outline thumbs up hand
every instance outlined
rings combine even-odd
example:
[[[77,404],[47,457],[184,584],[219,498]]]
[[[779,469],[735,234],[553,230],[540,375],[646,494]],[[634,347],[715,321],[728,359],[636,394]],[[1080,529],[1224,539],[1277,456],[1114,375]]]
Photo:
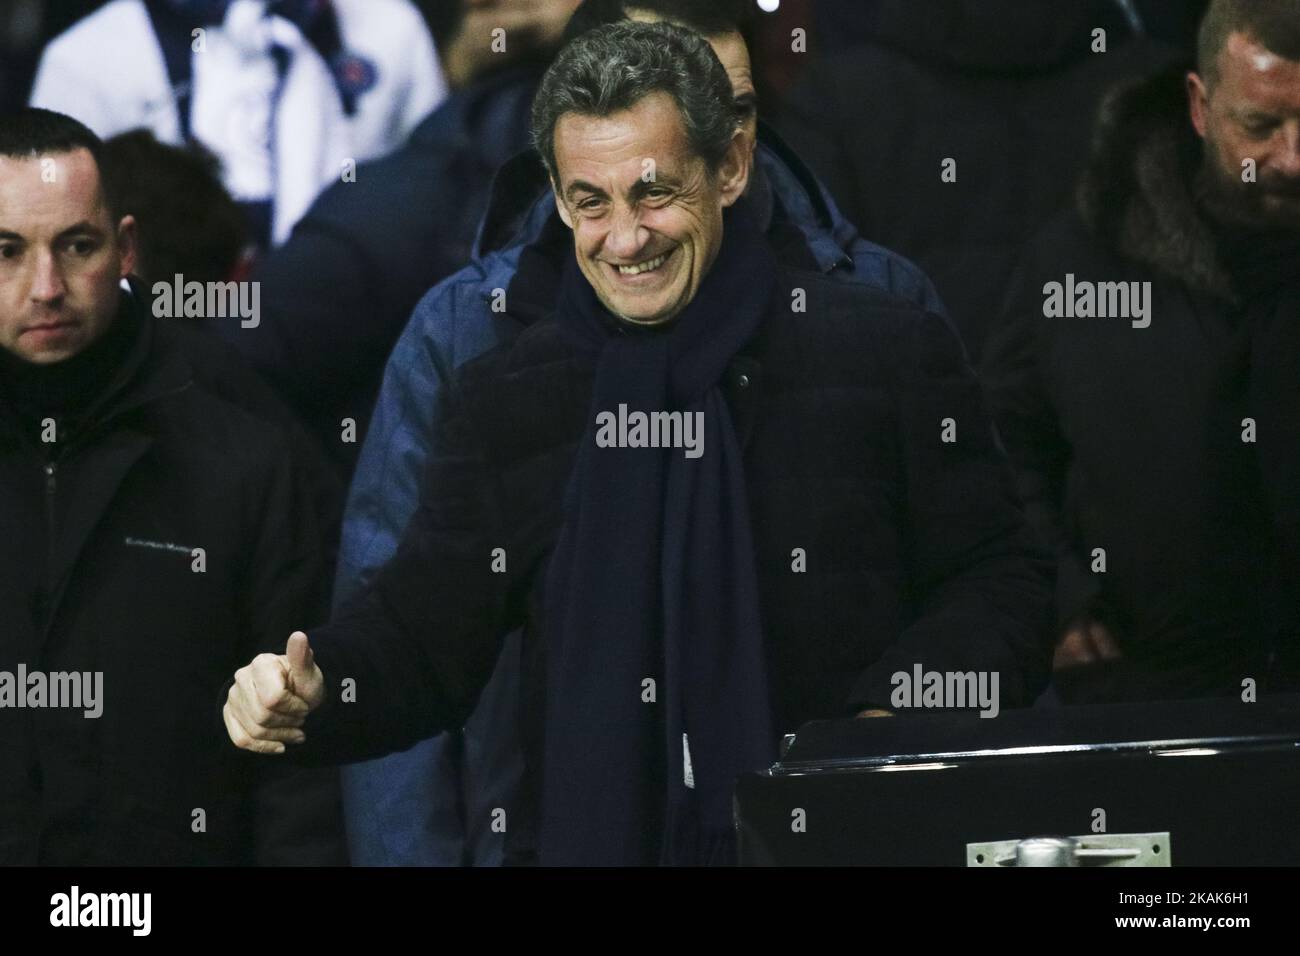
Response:
[[[315,663],[306,633],[299,631],[289,637],[284,655],[263,653],[237,672],[222,712],[226,728],[233,743],[240,748],[260,753],[284,753],[287,743],[300,743],[306,738],[301,728],[308,714],[321,704],[325,694],[323,674]]]

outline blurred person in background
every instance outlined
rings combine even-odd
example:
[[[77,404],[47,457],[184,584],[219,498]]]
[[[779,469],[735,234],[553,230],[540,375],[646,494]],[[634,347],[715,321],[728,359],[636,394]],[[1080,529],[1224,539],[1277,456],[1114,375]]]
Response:
[[[1108,99],[1093,136],[1093,149],[1074,204],[1028,245],[982,368],[993,411],[1012,458],[1031,517],[1059,558],[1055,697],[1070,703],[1241,694],[1248,678],[1261,690],[1292,682],[1300,637],[1296,493],[1300,476],[1300,152],[1300,4],[1292,0],[1214,0],[1200,30],[1198,65],[1127,84]],[[1060,309],[1047,300],[1059,292],[1074,300]]]
[[[176,275],[201,282],[246,279],[249,240],[247,224],[237,204],[221,184],[218,160],[195,143],[186,148],[161,144],[150,131],[141,129],[112,137],[103,143],[105,187],[118,209],[128,210],[137,223],[138,241],[134,273],[151,289],[156,282],[172,283]]]
[[[19,108],[25,100],[41,43],[43,0],[13,0],[0,8],[0,112]]]
[[[1127,18],[1134,30],[1142,35],[1182,49],[1190,56],[1195,51],[1197,27],[1209,0],[1113,0],[1121,13]],[[812,0],[816,14],[815,20],[816,28],[815,41],[820,49],[827,52],[837,51],[870,41],[878,19],[882,0]]]
[[[47,41],[61,32],[77,20],[102,5],[105,0],[8,0],[0,9],[0,111],[16,110],[26,103],[40,54]]]
[[[438,38],[441,60],[447,80],[453,89],[467,86],[481,77],[498,69],[505,63],[527,58],[549,60],[545,52],[553,50],[576,4],[563,0],[455,0],[455,2],[436,4],[446,11],[442,21],[445,37]],[[494,31],[503,32],[498,43]]]
[[[165,143],[201,142],[220,159],[227,188],[246,209],[258,245],[281,243],[321,189],[344,176],[348,164],[382,156],[394,150],[445,95],[445,85],[426,24],[409,0],[112,0],[50,42],[41,56],[30,103],[76,116],[103,137],[145,126]]]
[[[1134,23],[1113,0],[1045,3],[1040,0],[879,0],[871,5],[870,41],[813,62],[782,106],[778,125],[827,185],[846,215],[864,234],[917,262],[932,277],[973,357],[977,356],[1023,244],[1064,201],[1087,152],[1088,122],[1104,94],[1116,81],[1149,71],[1173,53],[1134,36]],[[1104,30],[1105,52],[1100,52],[1096,30]]]
[[[454,49],[479,51],[452,57],[461,65],[452,95],[417,127],[407,144],[393,155],[358,167],[353,178],[335,183],[314,202],[285,245],[262,257],[252,278],[261,283],[263,319],[258,328],[222,327],[221,331],[302,418],[346,481],[359,454],[388,354],[420,297],[432,286],[470,260],[495,171],[504,161],[527,146],[527,114],[540,75],[555,52],[563,26],[579,0],[464,2],[459,20],[443,21],[442,41]],[[493,24],[512,24],[500,52],[494,52]],[[465,72],[472,59],[477,73]]]

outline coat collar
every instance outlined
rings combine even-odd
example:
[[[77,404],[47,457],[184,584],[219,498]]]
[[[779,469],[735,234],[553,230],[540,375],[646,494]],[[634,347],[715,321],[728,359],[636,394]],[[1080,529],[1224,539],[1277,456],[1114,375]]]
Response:
[[[128,288],[121,291],[121,308],[134,310],[139,322],[139,330],[121,365],[101,394],[87,410],[85,426],[80,430],[71,447],[75,447],[103,432],[104,428],[120,416],[188,386],[193,380],[192,368],[147,306],[143,286],[132,278]],[[0,446],[8,450],[23,441],[21,425],[8,404],[0,404]]]
[[[123,290],[124,306],[135,310],[140,322],[141,332],[110,392],[100,404],[95,419],[100,427],[131,410],[141,407],[188,387],[194,379],[192,368],[163,322],[183,320],[156,318],[148,306],[148,298],[142,283],[133,278],[129,282],[129,290]]]
[[[1231,303],[1234,299],[1232,280],[1217,251],[1214,231],[1197,206],[1193,189],[1194,178],[1202,160],[1202,148],[1188,121],[1182,70],[1169,70],[1119,87],[1105,99],[1100,111],[1091,156],[1077,194],[1077,209],[1090,230],[1120,257],[1144,264],[1194,290]]]

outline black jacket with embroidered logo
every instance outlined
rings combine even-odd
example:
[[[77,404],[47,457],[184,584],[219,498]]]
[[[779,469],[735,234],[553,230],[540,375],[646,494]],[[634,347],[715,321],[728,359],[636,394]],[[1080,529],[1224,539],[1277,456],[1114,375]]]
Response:
[[[295,623],[325,607],[320,480],[310,475],[267,390],[229,349],[178,322],[155,320],[138,296],[124,294],[122,311],[105,338],[120,340],[108,359],[91,355],[89,365],[109,361],[100,387],[44,432],[30,384],[41,371],[16,369],[12,355],[0,375],[0,486],[4,534],[0,541],[0,671],[103,673],[99,717],[85,717],[82,709],[0,707],[0,863],[76,865],[344,863],[336,780],[331,775],[254,762],[230,751],[209,704],[230,672],[261,651],[280,647]]]

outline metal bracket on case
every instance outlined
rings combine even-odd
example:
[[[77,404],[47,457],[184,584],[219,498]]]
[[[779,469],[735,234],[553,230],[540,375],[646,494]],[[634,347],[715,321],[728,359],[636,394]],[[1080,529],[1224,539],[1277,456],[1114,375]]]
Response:
[[[1170,833],[1166,832],[1133,834],[1096,834],[1068,837],[1038,837],[966,844],[967,867],[1084,867],[1099,866],[1122,867],[1171,867]]]

